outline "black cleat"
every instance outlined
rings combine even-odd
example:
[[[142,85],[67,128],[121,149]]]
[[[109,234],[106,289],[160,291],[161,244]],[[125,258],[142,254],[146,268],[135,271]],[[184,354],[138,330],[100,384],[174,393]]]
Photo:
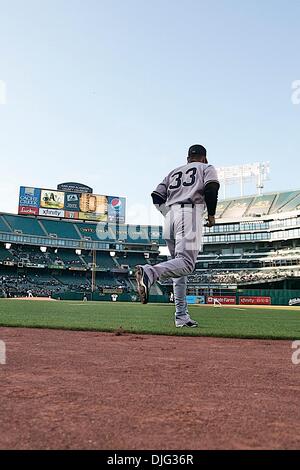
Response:
[[[143,304],[147,304],[149,299],[149,295],[150,287],[151,287],[149,279],[142,266],[137,266],[136,269],[136,274],[135,274],[137,285],[139,295],[141,303]]]

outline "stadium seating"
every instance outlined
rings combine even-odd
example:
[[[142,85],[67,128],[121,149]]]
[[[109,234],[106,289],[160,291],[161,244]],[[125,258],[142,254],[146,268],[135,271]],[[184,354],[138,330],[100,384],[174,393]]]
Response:
[[[259,196],[240,197],[232,199],[224,200],[225,201],[220,200],[218,204],[216,215],[218,219],[228,219],[239,220],[245,217],[253,217],[294,211],[300,207],[300,191],[275,192],[269,193]]]
[[[44,217],[22,216],[0,213],[0,295],[25,295],[30,287],[35,295],[56,295],[70,291],[78,293],[91,292],[91,284],[93,264],[95,253],[96,291],[101,292],[107,288],[116,288],[122,286],[125,292],[136,291],[134,269],[136,265],[163,261],[167,258],[159,256],[159,247],[164,241],[156,239],[161,233],[161,227],[136,226],[121,225],[117,228],[112,224],[52,219]],[[250,196],[219,201],[217,212],[217,224],[213,227],[205,229],[203,251],[198,256],[195,273],[189,277],[189,285],[195,293],[198,288],[215,286],[229,290],[234,286],[244,286],[248,284],[271,285],[276,283],[292,289],[300,287],[300,191],[289,191],[281,193],[274,192],[258,196]],[[156,295],[161,295],[161,283],[152,290]],[[148,235],[153,234],[154,244]],[[5,248],[5,243],[9,243],[9,249]],[[122,265],[130,268],[122,269]],[[168,287],[173,283],[170,279]]]
[[[64,249],[57,249],[55,250],[49,250],[47,251],[47,255],[48,263],[55,264],[63,265],[69,268],[74,267],[80,267],[85,269],[88,267],[87,266],[84,262],[80,257],[80,256],[75,253],[75,250],[69,249],[70,250]]]
[[[7,223],[13,232],[17,231],[23,234],[28,234],[40,236],[45,236],[45,233],[39,223],[38,219],[32,217],[24,216],[17,216],[6,214],[7,215],[2,215],[2,219],[7,222]]]
[[[11,232],[11,229],[5,221],[2,215],[0,217],[0,232]]]
[[[216,213],[216,218],[219,218],[223,216],[223,214],[228,207],[231,202],[232,201],[220,201],[217,206]]]
[[[53,277],[62,284],[69,290],[80,290],[84,291],[85,290],[87,291],[91,289],[91,284],[90,279],[91,277],[89,272],[89,277],[81,272],[72,272],[74,273],[66,272],[60,272],[54,273],[53,271]]]
[[[99,241],[99,237],[97,234],[97,224],[93,224],[84,222],[86,223],[77,223],[77,227],[81,238],[88,239],[96,241]],[[102,233],[103,234],[103,238],[105,238],[105,225],[107,224],[99,224],[98,229],[98,233]]]
[[[272,195],[263,195],[255,197],[252,201],[245,213],[245,216],[255,217],[264,215],[268,214],[274,200],[276,196],[275,194],[270,194]]]
[[[42,253],[39,247],[33,246],[16,245],[12,245],[10,252],[13,254],[16,261],[21,262],[25,262],[33,264],[47,264],[47,259],[44,253]]]
[[[48,235],[55,235],[60,238],[64,238],[79,239],[80,237],[76,229],[75,228],[75,224],[74,224],[67,222],[49,220],[43,219],[41,223],[45,230]]]
[[[0,295],[7,297],[14,297],[27,296],[29,289],[34,296],[48,297],[53,295],[53,294],[65,291],[67,289],[60,282],[50,275],[39,272],[39,274],[18,273],[5,270],[0,270]]]
[[[281,208],[277,211],[280,212],[289,212],[300,209],[300,193],[293,198],[286,204]]]
[[[96,264],[97,268],[109,270],[110,269],[114,269],[118,267],[112,256],[111,256],[109,252],[104,252],[106,251],[102,252],[97,252],[96,257]],[[92,262],[92,256],[90,256],[90,262]]]
[[[234,219],[238,219],[242,218],[245,214],[249,206],[253,200],[253,197],[249,198],[240,198],[232,200],[222,214],[222,218]]]
[[[118,261],[120,265],[128,265],[130,269],[134,269],[136,265],[145,264],[148,262],[148,259],[145,259],[144,253],[135,253],[131,252],[133,253],[126,253],[125,256],[118,256]]]
[[[257,283],[258,282],[266,282],[278,280],[282,280],[286,278],[296,277],[300,277],[300,266],[298,270],[294,271],[288,269],[286,270],[271,269],[267,270],[255,270],[231,271],[225,270],[223,271],[213,270],[197,272],[189,277],[189,284],[196,284],[235,284],[240,285]]]
[[[8,261],[12,261],[14,258],[11,252],[4,247],[4,245],[0,244],[0,263],[2,263],[7,260]]]
[[[299,193],[299,191],[287,191],[289,192],[277,193],[274,202],[271,209],[272,213],[276,213],[280,211],[281,211],[284,206],[295,198]]]

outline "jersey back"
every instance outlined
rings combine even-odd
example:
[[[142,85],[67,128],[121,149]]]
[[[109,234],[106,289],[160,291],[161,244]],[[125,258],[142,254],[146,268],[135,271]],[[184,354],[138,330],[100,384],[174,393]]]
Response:
[[[218,182],[218,178],[216,170],[213,165],[206,164],[199,162],[192,162],[177,168],[170,172],[158,186],[155,191],[158,194],[166,200],[166,205],[169,206],[180,203],[203,204],[205,203],[204,198],[204,187],[210,182]]]

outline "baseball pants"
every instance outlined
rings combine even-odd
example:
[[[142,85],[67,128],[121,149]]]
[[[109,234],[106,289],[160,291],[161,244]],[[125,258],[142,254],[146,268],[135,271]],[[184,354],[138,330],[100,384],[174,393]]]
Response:
[[[204,209],[203,205],[184,205],[183,207],[179,204],[175,204],[171,206],[165,218],[164,229],[164,237],[171,255],[171,259],[153,266],[147,265],[143,267],[152,284],[159,279],[163,280],[169,278],[173,278],[174,299],[176,310],[176,319],[188,315],[188,311],[186,299],[187,275],[191,274],[194,270],[198,254],[202,246],[203,216]]]

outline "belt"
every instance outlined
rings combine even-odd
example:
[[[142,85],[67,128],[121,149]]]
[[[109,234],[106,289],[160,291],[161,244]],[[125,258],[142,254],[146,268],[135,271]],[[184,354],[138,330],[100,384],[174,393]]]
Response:
[[[179,203],[180,207],[182,208],[186,207],[190,207],[194,208],[195,206],[195,204],[193,203]]]

